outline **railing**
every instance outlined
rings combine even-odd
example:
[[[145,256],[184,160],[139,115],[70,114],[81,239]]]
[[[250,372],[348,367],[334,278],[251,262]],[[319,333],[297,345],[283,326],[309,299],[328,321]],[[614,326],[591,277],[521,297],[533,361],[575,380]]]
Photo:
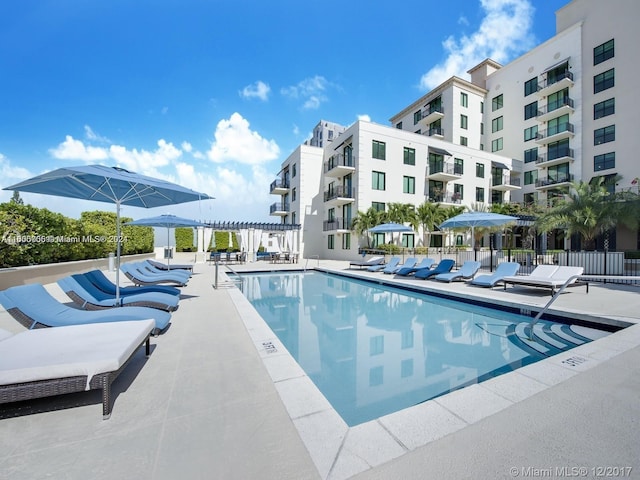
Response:
[[[433,136],[435,135],[444,136],[444,131],[442,128],[438,127],[433,127],[428,130],[428,136]]]
[[[571,71],[567,70],[562,73],[555,76],[551,79],[548,78],[539,82],[538,87],[538,91],[539,91],[547,87],[557,83],[566,78],[573,81],[573,75]]]
[[[284,188],[288,189],[289,187],[289,182],[281,179],[276,179],[278,180],[273,181],[270,186],[270,192],[278,188]]]
[[[565,175],[560,175],[555,178],[548,178],[550,177],[536,179],[535,187],[540,187],[558,184],[560,183],[571,182],[574,178],[574,174],[563,174]]]
[[[323,221],[323,231],[342,230],[350,230],[352,221],[353,220],[341,218],[335,218],[335,219]]]
[[[273,212],[280,211],[289,212],[290,207],[289,203],[276,202],[270,206],[270,213],[275,213]]]
[[[563,123],[554,127],[551,127],[546,130],[539,131],[536,136],[536,139],[542,139],[546,138],[565,132],[569,132],[574,133],[574,125],[571,123]]]
[[[303,271],[307,272],[306,271],[308,267],[308,263],[310,259],[317,259],[317,265],[319,268],[319,259],[320,259],[319,255],[311,255],[311,256],[306,258],[305,266],[304,267]]]
[[[521,179],[519,178],[512,178],[509,176],[504,176],[502,177],[492,177],[492,186],[508,185],[513,186],[520,186],[521,184]]]
[[[566,157],[570,158],[574,158],[574,150],[570,148],[564,148],[553,152],[549,152],[544,154],[540,154],[537,158],[535,163],[537,164],[542,163],[560,158]]]
[[[453,175],[462,175],[462,167],[450,163],[442,162],[429,162],[429,168],[428,175],[432,175],[434,174],[441,173]]]
[[[324,202],[338,198],[347,198],[351,199],[355,198],[355,187],[350,187],[338,186],[324,192]]]
[[[355,167],[352,155],[345,156],[344,154],[336,154],[331,156],[328,161],[324,165],[324,174],[335,168],[340,166],[347,167]]]
[[[421,112],[421,118],[427,117],[427,116],[432,114],[433,113],[439,113],[444,114],[444,110],[441,104],[439,105],[435,105],[431,106],[430,104],[429,109],[425,107]]]
[[[565,97],[558,100],[547,104],[540,107],[537,112],[537,116],[541,116],[547,113],[552,112],[565,106],[568,106],[573,109],[574,107],[574,100],[569,97]]]

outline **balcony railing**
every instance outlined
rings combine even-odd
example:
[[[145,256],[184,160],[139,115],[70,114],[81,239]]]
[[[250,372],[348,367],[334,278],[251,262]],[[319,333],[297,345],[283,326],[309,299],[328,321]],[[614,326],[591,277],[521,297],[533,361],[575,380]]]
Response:
[[[436,192],[429,192],[429,201],[437,203],[462,204],[462,199],[460,194],[452,193],[454,194],[440,194]]]
[[[538,109],[537,116],[541,116],[559,109],[563,107],[567,106],[573,109],[574,107],[574,99],[567,97],[558,100],[547,104],[542,106]]]
[[[517,177],[512,178],[507,175],[503,176],[492,176],[492,186],[506,185],[515,186],[521,186],[521,179]]]
[[[566,157],[570,158],[574,158],[574,150],[570,148],[563,148],[555,151],[538,155],[536,160],[536,164],[543,163]]]
[[[440,173],[452,175],[463,175],[463,166],[449,163],[441,162],[443,163],[429,163],[429,170],[428,174],[431,175]]]
[[[574,133],[574,125],[570,123],[563,123],[556,126],[548,128],[548,129],[540,131],[537,134],[536,139],[542,139],[550,137],[561,133],[566,132]]]
[[[550,79],[548,78],[541,81],[538,85],[538,91],[561,81],[565,79],[571,80],[573,83],[573,73],[567,69],[566,71],[560,74],[556,75]]]
[[[574,178],[574,174],[562,174],[555,177],[551,177],[541,178],[537,179],[535,183],[536,187],[543,187],[562,183],[571,182]]]
[[[442,128],[438,127],[433,127],[428,130],[428,136],[434,136],[439,135],[437,136],[442,136],[444,135],[444,131]]]
[[[335,219],[323,221],[323,231],[344,230],[350,230],[351,228],[352,220],[348,219],[339,218],[335,218]]]
[[[278,180],[273,181],[270,186],[270,192],[272,192],[277,189],[288,189],[289,187],[289,182],[285,180],[280,179],[276,179]]]
[[[338,186],[324,192],[324,201],[326,202],[338,198],[351,198],[351,199],[355,198],[355,187],[350,187]]]
[[[337,154],[330,157],[328,161],[324,165],[324,172],[326,173],[333,169],[337,167],[355,167],[352,155],[345,156],[344,154]]]
[[[276,202],[270,206],[270,213],[272,214],[275,212],[289,212],[290,208],[290,206],[288,202]]]
[[[421,117],[424,118],[434,113],[439,113],[444,114],[444,110],[441,104],[439,105],[435,104],[437,105],[428,105],[430,106],[424,108],[421,112]]]

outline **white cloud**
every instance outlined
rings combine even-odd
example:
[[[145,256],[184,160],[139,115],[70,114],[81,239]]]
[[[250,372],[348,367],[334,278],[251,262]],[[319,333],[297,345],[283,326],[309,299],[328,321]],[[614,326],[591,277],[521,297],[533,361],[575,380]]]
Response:
[[[371,122],[371,119],[369,115],[367,114],[359,114],[358,116],[357,114],[357,119],[360,120],[364,121]]]
[[[0,154],[0,176],[7,185],[11,184],[16,183],[34,175],[28,170],[22,167],[12,166],[8,158],[1,153]]]
[[[117,145],[112,145],[109,150],[109,156],[126,169],[147,174],[155,173],[155,169],[167,166],[182,155],[182,151],[174,146],[171,142],[167,143],[164,139],[160,139],[157,143],[158,147],[155,151],[139,150],[135,149],[129,150],[125,147]]]
[[[84,126],[86,140],[93,141],[104,143],[111,143],[109,139],[94,132],[92,128],[88,125]]]
[[[300,130],[298,126],[295,124],[294,123],[292,133],[296,136],[298,136],[300,134]]]
[[[267,101],[271,89],[270,89],[269,85],[259,80],[252,84],[247,86],[242,89],[239,93],[241,97],[246,99],[257,98],[263,101]]]
[[[300,99],[304,100],[302,108],[305,109],[317,109],[323,103],[329,100],[326,93],[327,88],[334,86],[322,76],[316,75],[316,76],[304,79],[296,85],[285,87],[281,89],[281,94],[292,99]]]
[[[182,150],[185,152],[189,153],[191,152],[193,148],[191,144],[188,142],[184,141],[181,145]]]
[[[248,121],[235,111],[228,120],[221,120],[218,124],[214,134],[215,140],[207,154],[208,158],[215,163],[230,161],[252,165],[261,164],[278,158],[280,149],[274,140],[267,140],[251,129]]]
[[[78,160],[84,162],[91,163],[108,159],[110,157],[107,149],[101,147],[85,146],[83,142],[79,140],[75,140],[72,136],[67,135],[64,142],[60,143],[57,147],[49,150],[50,154],[55,158],[63,160]]]
[[[420,88],[424,90],[430,90],[452,76],[459,76],[465,79],[465,72],[485,59],[490,58],[500,63],[505,63],[522,52],[530,49],[533,45],[534,40],[531,31],[534,9],[529,0],[481,0],[481,5],[486,14],[477,31],[468,36],[466,34],[457,40],[452,35],[443,42],[443,47],[447,55],[445,60],[432,68],[420,78]]]

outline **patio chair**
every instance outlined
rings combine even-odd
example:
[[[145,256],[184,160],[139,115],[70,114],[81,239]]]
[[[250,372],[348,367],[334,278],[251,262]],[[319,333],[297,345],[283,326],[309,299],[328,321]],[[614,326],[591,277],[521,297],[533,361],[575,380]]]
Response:
[[[475,261],[465,261],[459,270],[452,272],[442,273],[435,276],[434,279],[438,281],[450,282],[458,280],[465,280],[472,279],[477,273],[481,266],[481,262]]]
[[[193,272],[193,265],[187,264],[167,264],[151,259],[147,259],[147,262],[158,269],[163,271],[186,270]]]
[[[350,262],[350,268],[354,266],[356,266],[362,268],[382,264],[384,261],[384,256],[374,256],[376,257],[372,257],[368,260],[354,261]]]
[[[153,320],[143,320],[85,325],[77,325],[46,329],[29,330],[14,335],[4,330],[0,331],[0,404],[22,401],[62,394],[86,391],[93,389],[102,389],[103,419],[109,419],[112,409],[111,384],[125,368],[140,346],[144,343],[146,356],[150,355],[150,334],[155,327]]]
[[[88,310],[98,310],[112,308],[118,306],[138,306],[154,308],[167,311],[175,311],[178,307],[178,297],[170,294],[153,292],[122,296],[116,301],[115,295],[111,295],[104,292],[99,289],[88,280],[84,275],[76,274],[62,278],[56,282],[68,296],[81,308]]]
[[[404,262],[403,264],[398,265],[395,267],[391,269],[383,269],[383,273],[388,274],[393,274],[400,270],[402,268],[410,268],[414,267],[417,263],[417,258],[413,257],[408,257]]]
[[[396,275],[407,276],[412,274],[422,269],[429,269],[435,264],[435,260],[430,258],[423,258],[418,264],[411,267],[403,267],[399,269],[399,270],[395,272]]]
[[[556,289],[565,284],[571,277],[582,274],[585,268],[581,267],[546,265],[540,265],[534,269],[530,275],[518,276],[509,276],[504,278],[504,290],[506,290],[508,283],[514,285],[520,285],[532,287],[550,288],[552,296]],[[578,279],[574,278],[570,281],[569,285],[576,284]],[[586,284],[588,294],[588,282],[579,282]]]
[[[367,271],[373,272],[377,272],[382,271],[389,269],[390,270],[394,269],[399,265],[401,260],[399,257],[394,256],[393,255],[387,264],[374,265],[367,268]]]
[[[133,286],[119,287],[119,296],[136,295],[142,293],[153,292],[164,293],[177,296],[180,296],[180,290],[176,287],[157,285],[150,286]],[[81,274],[89,279],[96,287],[108,294],[116,295],[116,286],[101,270],[94,270]]]
[[[134,264],[138,269],[144,273],[148,272],[154,274],[163,276],[168,274],[180,278],[184,278],[188,281],[192,275],[189,271],[183,270],[162,270],[157,268],[151,264],[147,259],[143,261]]]
[[[167,272],[163,275],[153,274],[150,272],[144,272],[132,264],[125,263],[121,264],[120,268],[130,281],[136,285],[140,285],[145,286],[150,285],[169,284],[179,286],[186,286],[187,280],[183,277],[177,277],[171,272]]]
[[[451,259],[442,259],[439,263],[435,268],[431,269],[421,269],[414,274],[415,278],[424,279],[428,279],[439,274],[450,272],[455,264],[455,261]]]
[[[491,274],[480,275],[474,278],[470,283],[472,285],[491,288],[503,281],[505,276],[515,276],[520,268],[520,263],[516,262],[503,262],[498,265],[495,271]]]
[[[32,284],[15,286],[0,292],[0,302],[11,316],[28,329],[47,327],[55,327],[73,325],[154,319],[155,323],[154,335],[161,333],[168,327],[171,317],[170,313],[152,308],[128,306],[106,310],[90,311],[76,309],[61,303],[57,300],[40,284]]]

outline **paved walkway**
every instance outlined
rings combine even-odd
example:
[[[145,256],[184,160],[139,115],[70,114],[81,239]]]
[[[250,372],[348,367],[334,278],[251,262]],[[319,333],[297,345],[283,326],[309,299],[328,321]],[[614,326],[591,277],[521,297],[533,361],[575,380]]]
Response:
[[[575,365],[562,363],[568,356],[550,359],[423,404],[423,409],[381,418],[362,427],[345,428],[315,396],[306,396],[308,386],[287,355],[267,356],[259,339],[273,336],[254,311],[221,272],[218,290],[212,289],[214,266],[198,264],[168,331],[152,341],[153,351],[149,360],[141,353],[114,384],[117,395],[111,419],[102,421],[100,393],[90,392],[34,401],[25,406],[0,406],[0,479],[35,479],[39,478],[234,479],[273,478],[281,479],[350,478],[504,478],[544,476],[559,479],[563,471],[554,468],[587,468],[587,478],[596,478],[596,467],[632,467],[629,478],[640,478],[640,325],[571,351],[586,362]],[[640,310],[640,289],[591,286],[589,295],[580,287],[562,295],[554,307],[592,317],[605,316],[617,321],[637,322]],[[488,291],[459,284],[449,285],[420,282],[463,295],[479,295],[497,301],[535,307],[544,304],[550,297],[528,290]],[[309,261],[309,265],[348,273],[374,275],[346,269],[346,262]],[[231,266],[236,270],[298,268],[302,265],[275,265],[262,263]],[[0,327],[18,332],[23,328],[5,312],[0,310]],[[55,284],[47,286],[60,300],[67,300]]]

